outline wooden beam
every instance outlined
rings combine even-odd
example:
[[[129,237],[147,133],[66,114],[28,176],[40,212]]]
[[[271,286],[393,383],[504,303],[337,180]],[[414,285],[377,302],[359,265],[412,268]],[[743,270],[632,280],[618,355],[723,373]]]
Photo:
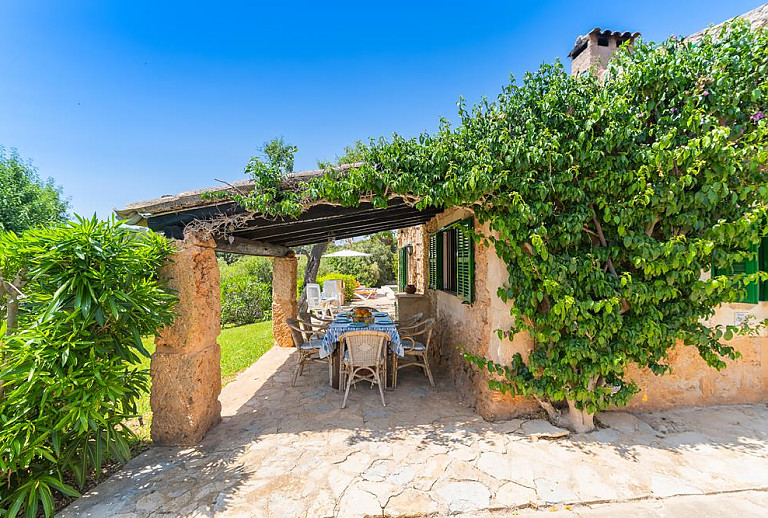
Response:
[[[264,240],[271,241],[275,238],[280,241],[293,241],[295,237],[310,233],[322,232],[326,234],[340,230],[344,230],[373,224],[386,223],[427,216],[428,220],[439,211],[433,210],[419,212],[411,207],[407,208],[389,209],[339,216],[335,218],[321,221],[309,220],[298,220],[285,224],[258,226],[234,230],[235,235],[241,234],[250,239]]]
[[[382,223],[357,227],[353,227],[348,230],[338,231],[334,233],[334,239],[343,239],[368,235],[388,230],[394,230],[424,224],[432,218],[423,217],[416,219],[401,220],[396,222]],[[315,233],[292,238],[281,242],[287,246],[292,247],[316,243],[328,238],[327,234]]]
[[[237,237],[230,237],[227,239],[216,239],[216,250],[222,252],[245,255],[280,257],[285,257],[291,254],[292,250],[287,247],[264,242]]]

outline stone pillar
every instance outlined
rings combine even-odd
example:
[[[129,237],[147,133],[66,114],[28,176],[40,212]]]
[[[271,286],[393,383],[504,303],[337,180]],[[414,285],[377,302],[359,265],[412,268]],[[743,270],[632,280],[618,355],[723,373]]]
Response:
[[[285,318],[294,318],[298,315],[297,296],[297,268],[298,262],[296,256],[276,257],[273,263],[273,291],[272,314],[274,343],[278,346],[285,347],[293,347],[294,345],[290,329],[285,323]]]
[[[184,241],[176,242],[180,249],[161,273],[178,296],[177,317],[171,325],[164,329],[156,340],[156,350],[151,359],[152,388],[150,401],[153,414],[151,437],[157,444],[186,446],[198,442],[210,428],[221,420],[221,405],[217,398],[221,390],[220,348],[216,341],[220,331],[220,281],[214,241],[186,236]]]

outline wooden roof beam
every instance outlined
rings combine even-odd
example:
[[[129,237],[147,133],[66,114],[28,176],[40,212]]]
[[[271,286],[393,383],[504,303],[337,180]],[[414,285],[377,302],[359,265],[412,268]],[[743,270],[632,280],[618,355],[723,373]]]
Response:
[[[237,237],[230,237],[227,239],[216,239],[216,250],[220,252],[232,253],[244,255],[275,257],[285,257],[293,253],[291,249],[287,247],[264,242]]]

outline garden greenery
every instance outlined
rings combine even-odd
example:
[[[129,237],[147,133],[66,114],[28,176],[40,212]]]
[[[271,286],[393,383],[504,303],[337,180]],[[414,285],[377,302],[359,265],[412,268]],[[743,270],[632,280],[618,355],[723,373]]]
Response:
[[[159,234],[128,231],[114,221],[100,222],[94,218],[30,230],[19,236],[12,233],[0,234],[0,275],[3,279],[24,279],[18,327],[13,333],[0,330],[0,347],[4,358],[0,368],[0,381],[5,391],[0,401],[0,516],[12,517],[23,510],[28,517],[37,516],[40,505],[48,517],[54,511],[53,489],[65,495],[77,495],[72,485],[81,487],[92,473],[99,473],[106,460],[126,461],[130,456],[129,446],[134,436],[125,421],[137,416],[137,399],[149,389],[149,373],[140,366],[142,356],[148,356],[140,337],[154,334],[173,319],[174,296],[160,285],[157,273],[174,249]]]
[[[317,277],[317,283],[323,288],[325,281],[334,280],[342,280],[344,298],[347,303],[349,303],[355,300],[355,290],[359,284],[358,280],[353,275],[333,272]]]
[[[720,303],[742,299],[747,285],[765,278],[765,273],[704,276],[713,266],[721,273],[754,256],[757,243],[768,231],[768,126],[764,113],[768,107],[768,34],[736,22],[693,42],[673,38],[660,44],[637,42],[632,50],[619,50],[602,81],[590,74],[572,78],[558,62],[526,75],[522,84],[509,83],[494,102],[484,101],[470,110],[460,102],[458,126],[443,121],[436,133],[371,141],[362,168],[333,172],[281,192],[275,175],[256,177],[258,195],[241,197],[238,201],[256,212],[297,215],[309,204],[321,199],[351,207],[366,199],[384,207],[391,196],[404,196],[420,208],[460,206],[472,209],[480,225],[473,238],[491,247],[508,266],[508,280],[496,292],[503,301],[511,301],[515,325],[497,332],[503,339],[527,331],[536,341],[528,357],[517,354],[507,366],[466,353],[465,358],[491,373],[491,387],[508,393],[535,396],[550,415],[576,429],[589,430],[594,412],[627,403],[639,387],[625,375],[633,363],[660,375],[669,370],[669,353],[678,341],[696,348],[708,365],[719,369],[739,354],[724,341],[747,329],[704,325]]]
[[[220,258],[219,263],[221,290],[220,300],[221,306],[221,324],[244,325],[267,319],[271,316],[272,294],[272,262],[269,258],[261,257],[243,256],[229,264]]]

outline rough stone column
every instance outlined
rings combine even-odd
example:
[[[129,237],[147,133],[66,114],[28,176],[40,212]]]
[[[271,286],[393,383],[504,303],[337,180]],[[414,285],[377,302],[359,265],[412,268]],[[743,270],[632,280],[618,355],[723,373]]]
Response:
[[[290,330],[285,323],[285,318],[295,318],[298,312],[297,299],[297,270],[298,260],[295,256],[279,257],[274,259],[272,284],[273,289],[272,315],[274,342],[277,346],[290,347],[294,346]]]
[[[151,436],[155,443],[167,445],[190,445],[199,441],[209,429],[221,420],[221,405],[217,398],[221,390],[220,348],[216,341],[220,331],[220,281],[214,241],[187,236],[176,244],[180,249],[161,273],[178,296],[177,317],[171,325],[163,330],[156,340],[156,350],[151,359],[152,388],[150,401],[153,414]]]

